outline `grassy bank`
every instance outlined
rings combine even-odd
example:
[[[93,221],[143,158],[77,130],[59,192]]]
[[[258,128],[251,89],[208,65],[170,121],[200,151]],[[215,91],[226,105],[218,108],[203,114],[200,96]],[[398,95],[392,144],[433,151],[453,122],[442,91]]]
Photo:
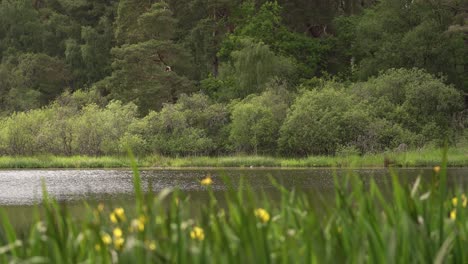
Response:
[[[467,263],[466,240],[468,236],[468,218],[467,197],[459,190],[447,190],[445,169],[443,165],[434,169],[431,185],[422,185],[418,179],[413,186],[402,186],[394,174],[392,184],[393,192],[384,194],[374,182],[365,185],[356,175],[348,175],[345,181],[335,183],[335,198],[327,200],[320,209],[310,203],[312,197],[305,193],[289,191],[276,184],[281,198],[273,203],[267,196],[247,188],[229,188],[221,204],[210,189],[211,179],[206,178],[200,182],[210,194],[210,198],[204,206],[193,207],[190,198],[182,193],[165,190],[156,195],[143,195],[138,172],[134,169],[134,180],[136,203],[134,208],[109,207],[103,204],[83,212],[85,219],[77,220],[71,216],[65,206],[59,206],[48,198],[43,205],[45,213],[27,233],[18,233],[10,226],[7,215],[1,213],[0,244],[0,263],[7,263]]]
[[[390,166],[403,167],[423,167],[434,166],[438,164],[442,153],[442,149],[426,149],[399,153],[392,152],[360,156],[355,155],[345,156],[312,156],[305,158],[288,158],[261,156],[238,156],[204,157],[195,156],[189,157],[174,157],[154,156],[142,157],[137,160],[138,167],[251,167],[328,167],[383,167],[385,159]],[[108,156],[100,157],[78,156],[65,157],[53,156],[21,157],[4,156],[0,158],[0,168],[6,169],[15,168],[124,168],[131,167],[127,157],[114,157]],[[450,148],[448,151],[448,167],[457,167],[468,166],[468,149],[464,148]]]

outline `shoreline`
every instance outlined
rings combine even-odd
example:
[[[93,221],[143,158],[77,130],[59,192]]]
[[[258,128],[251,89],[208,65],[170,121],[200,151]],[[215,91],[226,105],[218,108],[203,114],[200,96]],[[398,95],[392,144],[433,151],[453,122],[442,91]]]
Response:
[[[137,166],[142,169],[235,169],[299,169],[322,168],[350,168],[377,169],[385,168],[384,161],[391,167],[400,168],[413,168],[431,167],[440,165],[442,158],[442,149],[411,151],[400,153],[384,153],[359,156],[313,156],[301,158],[258,156],[223,156],[215,157],[199,156],[179,157],[149,156],[137,158]],[[0,169],[127,169],[131,167],[130,159],[125,156],[101,156],[97,157],[87,156],[61,156],[46,155],[29,157],[21,156],[0,156]],[[448,167],[468,167],[468,150],[464,148],[449,148],[448,153]]]

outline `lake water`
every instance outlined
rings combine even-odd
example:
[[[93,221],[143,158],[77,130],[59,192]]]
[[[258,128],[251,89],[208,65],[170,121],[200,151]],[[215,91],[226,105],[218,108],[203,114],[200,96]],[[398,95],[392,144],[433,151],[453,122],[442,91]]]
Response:
[[[45,183],[49,194],[79,213],[84,207],[82,201],[87,201],[92,203],[99,202],[118,205],[133,204],[132,192],[133,194],[132,172],[128,170],[0,170],[0,206],[7,211],[10,216],[15,219],[15,225],[23,226],[32,219],[32,206],[41,201],[42,183]],[[144,189],[151,183],[153,190],[157,191],[166,188],[177,188],[191,196],[193,201],[207,199],[206,190],[200,184],[200,180],[209,175],[214,179],[213,189],[221,195],[225,187],[221,175],[228,177],[236,184],[241,177],[253,188],[274,192],[270,176],[275,179],[288,189],[298,188],[322,198],[333,194],[333,175],[336,174],[339,180],[350,173],[358,174],[366,183],[373,179],[381,186],[386,186],[390,181],[390,171],[386,169],[358,169],[354,170],[321,168],[313,169],[269,169],[256,168],[252,169],[178,169],[170,170],[164,169],[142,170],[141,173]],[[431,178],[433,168],[416,168],[412,169],[395,169],[404,184],[412,184],[420,174],[423,181]],[[449,168],[448,173],[449,185],[453,188],[468,186],[468,168]]]
[[[31,205],[41,200],[42,182],[46,184],[48,193],[60,201],[66,201],[111,199],[133,193],[132,172],[128,170],[0,170],[0,206],[17,205]],[[271,176],[287,188],[298,188],[326,193],[333,191],[333,176],[335,172],[339,179],[351,172],[357,174],[367,183],[372,177],[380,186],[390,182],[390,171],[386,169],[359,169],[354,170],[321,168],[317,169],[187,169],[165,170],[156,169],[140,171],[145,189],[151,182],[153,190],[157,191],[166,188],[177,188],[187,193],[204,191],[199,181],[210,174],[213,179],[213,190],[222,191],[225,187],[221,175],[225,175],[236,182],[242,177],[251,187],[264,189],[273,188],[270,178]],[[429,179],[432,173],[432,168],[415,168],[413,169],[395,169],[402,180],[411,183],[420,175],[425,179]],[[453,186],[459,185],[464,186],[468,185],[468,168],[449,168],[448,173],[449,183]]]

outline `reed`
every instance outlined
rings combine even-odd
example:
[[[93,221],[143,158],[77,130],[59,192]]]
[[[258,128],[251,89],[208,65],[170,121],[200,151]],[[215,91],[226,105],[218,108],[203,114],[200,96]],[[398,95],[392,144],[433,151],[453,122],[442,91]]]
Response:
[[[390,192],[384,191],[373,182],[365,186],[359,176],[351,174],[339,183],[335,176],[335,194],[333,199],[325,200],[321,207],[313,206],[308,194],[285,189],[272,180],[280,194],[280,199],[273,202],[266,195],[248,188],[233,188],[228,178],[223,179],[227,193],[221,203],[211,188],[213,179],[207,178],[200,182],[211,196],[203,206],[194,206],[189,196],[175,190],[164,190],[156,194],[142,190],[136,161],[132,161],[136,205],[133,209],[116,207],[109,208],[101,203],[95,208],[90,206],[84,219],[77,220],[71,217],[65,206],[60,206],[48,196],[44,186],[44,214],[38,218],[27,234],[16,233],[5,213],[0,214],[2,222],[0,237],[0,263],[166,263],[345,263],[467,263],[468,252],[465,248],[468,234],[467,197],[459,190],[447,190],[446,167],[448,162],[445,157],[440,166],[434,167],[432,181],[426,185],[417,180],[413,186],[403,186],[393,173]]]
[[[243,167],[344,167],[383,167],[386,165],[393,167],[431,167],[439,164],[443,149],[432,148],[398,153],[396,152],[389,152],[376,154],[339,156],[313,156],[302,158],[297,158],[262,156],[245,156],[241,155],[231,156],[216,156],[212,157],[204,156],[168,157],[157,155],[142,157],[137,157],[137,166],[142,167]],[[68,157],[47,155],[42,156],[24,157],[4,156],[0,157],[0,169],[33,168],[130,168],[131,164],[127,157],[109,156],[70,156]],[[447,166],[452,167],[457,167],[468,166],[468,148],[451,148],[447,150],[450,158],[447,162]]]

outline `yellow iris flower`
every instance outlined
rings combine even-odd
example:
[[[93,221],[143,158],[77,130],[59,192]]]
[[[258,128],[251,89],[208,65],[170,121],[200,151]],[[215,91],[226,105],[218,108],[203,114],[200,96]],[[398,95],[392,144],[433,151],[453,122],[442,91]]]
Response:
[[[265,209],[259,208],[254,211],[255,216],[256,216],[261,222],[266,223],[270,220],[270,216],[268,212]]]
[[[190,237],[195,240],[201,241],[205,239],[204,231],[203,229],[197,226],[195,226],[190,233]]]
[[[202,180],[201,181],[201,185],[206,186],[210,186],[213,182],[210,176],[208,176]]]

